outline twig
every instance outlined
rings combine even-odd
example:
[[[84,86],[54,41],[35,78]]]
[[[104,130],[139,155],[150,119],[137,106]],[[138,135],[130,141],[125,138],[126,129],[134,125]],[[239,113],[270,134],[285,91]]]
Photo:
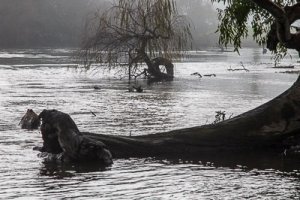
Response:
[[[231,65],[229,69],[226,70],[230,71],[242,71],[242,70],[247,72],[251,71],[246,68],[245,67],[241,61],[241,66],[244,68],[240,68],[232,69]]]
[[[90,110],[91,114],[93,114],[95,116],[97,115],[93,112],[91,111]]]
[[[196,75],[200,77],[198,78],[202,78],[202,76],[199,72],[195,72],[190,75]]]

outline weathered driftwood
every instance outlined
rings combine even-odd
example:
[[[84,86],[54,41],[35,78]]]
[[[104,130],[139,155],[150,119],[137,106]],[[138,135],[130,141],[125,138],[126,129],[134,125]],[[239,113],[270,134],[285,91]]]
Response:
[[[56,130],[48,129],[50,132],[57,133],[59,142],[63,149],[72,157],[81,157],[77,150],[79,145],[77,137],[83,137],[91,143],[104,143],[115,158],[132,157],[159,157],[184,158],[188,157],[199,158],[206,156],[220,157],[225,153],[233,154],[242,153],[264,153],[268,152],[278,154],[286,153],[296,149],[300,142],[300,77],[295,84],[285,92],[272,100],[255,109],[233,118],[219,123],[155,134],[130,137],[128,136],[117,136],[89,133],[80,133],[76,125],[68,115],[55,110],[49,111],[43,111],[40,115],[43,119],[43,123],[48,124]]]
[[[28,130],[37,129],[40,125],[40,120],[37,114],[31,109],[27,109],[27,112],[25,114],[22,118],[19,124],[20,125],[22,129],[30,129]]]
[[[44,142],[44,146],[38,150],[54,154],[58,154],[57,158],[64,162],[68,161],[73,162],[89,162],[89,161],[101,163],[107,165],[112,164],[112,158],[111,154],[105,145],[101,142],[96,140],[92,140],[85,136],[80,133],[76,125],[69,115],[63,113],[56,110],[45,110],[39,114],[39,118],[41,118],[43,123],[42,124],[41,130]]]

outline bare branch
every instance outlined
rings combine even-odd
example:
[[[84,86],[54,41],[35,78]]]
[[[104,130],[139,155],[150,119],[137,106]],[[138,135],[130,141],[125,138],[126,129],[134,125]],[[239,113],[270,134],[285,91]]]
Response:
[[[118,0],[113,6],[101,15],[97,14],[96,19],[97,27],[94,23],[86,30],[91,31],[92,29],[93,33],[89,33],[84,44],[82,50],[85,52],[81,54],[88,63],[96,62],[105,63],[109,67],[121,66],[120,63],[126,63],[130,68],[143,62],[150,66],[152,65],[151,61],[151,57],[159,55],[168,58],[175,57],[174,51],[182,51],[188,47],[188,42],[191,36],[188,24],[183,19],[183,17],[178,15],[175,5],[172,0]]]

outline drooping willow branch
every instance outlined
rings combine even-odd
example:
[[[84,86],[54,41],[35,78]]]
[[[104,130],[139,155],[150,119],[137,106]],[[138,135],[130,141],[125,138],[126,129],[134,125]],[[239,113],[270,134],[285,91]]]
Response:
[[[124,66],[125,63],[131,68],[145,62],[149,66],[146,59],[151,59],[158,56],[170,59],[184,54],[176,53],[186,50],[190,45],[189,41],[191,38],[190,26],[186,19],[178,14],[175,2],[172,0],[147,0],[143,1],[137,0],[120,0],[109,9],[94,19],[92,23],[87,28],[87,35],[83,44],[81,55],[85,60],[87,65],[93,63],[99,63],[110,68]]]

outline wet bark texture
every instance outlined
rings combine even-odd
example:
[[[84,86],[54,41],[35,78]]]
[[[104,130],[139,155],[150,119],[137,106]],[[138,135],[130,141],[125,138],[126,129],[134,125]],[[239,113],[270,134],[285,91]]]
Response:
[[[173,80],[174,76],[174,66],[170,60],[166,58],[160,57],[155,58],[151,60],[147,54],[146,55],[145,49],[141,49],[143,50],[138,51],[140,55],[148,67],[148,70],[147,70],[150,75],[150,78],[160,80]],[[164,66],[166,70],[166,72],[162,72],[160,68],[160,66]]]
[[[174,66],[171,61],[165,58],[159,57],[156,58],[152,60],[150,65],[148,65],[148,70],[149,74],[155,78],[160,79],[168,80],[172,80],[174,77]],[[160,66],[164,66],[166,71],[164,72],[161,71]]]
[[[34,129],[38,129],[38,128],[40,125],[40,119],[39,119],[37,114],[31,109],[27,109],[27,111],[23,117],[22,118],[19,124],[20,125],[22,129],[26,129],[30,130]]]
[[[112,164],[112,158],[111,154],[107,148],[102,142],[97,140],[93,140],[87,137],[80,133],[75,123],[68,114],[63,113],[56,110],[45,110],[38,115],[42,120],[42,126],[41,130],[44,142],[44,145],[41,149],[42,151],[54,154],[59,154],[58,158],[65,162],[88,162],[92,161],[108,165]]]
[[[295,33],[291,33],[291,26],[296,20],[300,19],[300,4],[299,2],[291,6],[281,7],[272,1],[266,0],[251,0],[255,3],[260,7],[271,13],[275,20],[268,34],[267,39],[267,48],[270,50],[275,51],[278,43],[281,42],[285,47],[290,49],[294,49],[300,52],[300,29],[298,28]]]
[[[285,92],[272,100],[252,110],[231,119],[215,124],[201,126],[148,135],[130,137],[128,136],[116,136],[91,133],[80,133],[76,125],[68,115],[55,110],[44,111],[39,115],[43,120],[43,124],[47,124],[55,130],[49,129],[46,134],[57,134],[59,143],[63,150],[73,158],[82,157],[78,151],[79,142],[77,137],[84,137],[88,144],[99,144],[100,147],[109,149],[114,158],[135,157],[162,157],[183,158],[187,157],[200,158],[204,156],[211,155],[217,156],[226,153],[248,153],[270,152],[279,154],[292,151],[297,148],[300,143],[300,77],[295,84]]]

